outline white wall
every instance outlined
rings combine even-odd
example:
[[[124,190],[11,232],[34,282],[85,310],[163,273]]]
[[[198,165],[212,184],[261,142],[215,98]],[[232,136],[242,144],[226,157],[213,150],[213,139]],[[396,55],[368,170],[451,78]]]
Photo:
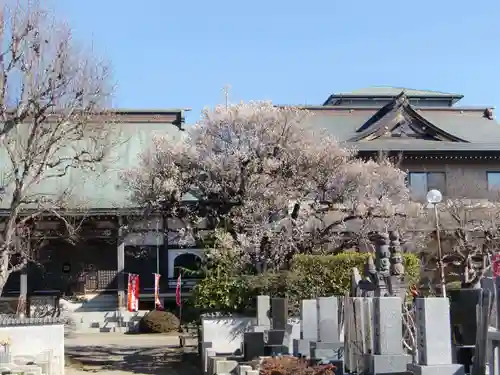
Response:
[[[0,322],[0,343],[7,340],[11,342],[10,349],[12,358],[19,357],[35,357],[42,356],[48,351],[52,351],[52,374],[64,375],[64,324],[58,324],[21,325],[17,326],[1,326],[4,322]]]

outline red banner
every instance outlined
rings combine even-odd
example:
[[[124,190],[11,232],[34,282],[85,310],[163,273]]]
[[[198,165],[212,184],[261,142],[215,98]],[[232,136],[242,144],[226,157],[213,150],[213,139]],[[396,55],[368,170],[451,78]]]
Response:
[[[181,275],[180,272],[177,280],[176,291],[176,302],[177,306],[181,306],[181,286],[182,282],[181,277]]]
[[[156,309],[163,309],[163,307],[161,303],[159,295],[160,289],[160,285],[159,283],[161,275],[156,273],[154,275],[155,279],[154,284],[154,291],[155,305]]]
[[[492,256],[492,267],[493,275],[496,279],[496,277],[500,277],[500,254],[496,254]]]
[[[128,311],[133,312],[135,312],[139,310],[138,306],[139,302],[139,275],[135,274],[129,274],[128,277],[128,288],[127,303]]]

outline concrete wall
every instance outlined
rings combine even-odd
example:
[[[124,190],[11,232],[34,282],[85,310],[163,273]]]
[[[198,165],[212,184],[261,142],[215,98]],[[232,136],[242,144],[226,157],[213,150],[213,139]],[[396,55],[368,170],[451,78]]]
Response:
[[[33,362],[43,361],[43,358],[48,356],[50,350],[51,364],[51,374],[64,374],[64,325],[60,323],[52,324],[50,322],[46,323],[40,319],[27,319],[23,321],[13,320],[0,321],[0,342],[10,341],[10,351],[13,361],[18,357],[26,358],[29,362],[29,356]]]

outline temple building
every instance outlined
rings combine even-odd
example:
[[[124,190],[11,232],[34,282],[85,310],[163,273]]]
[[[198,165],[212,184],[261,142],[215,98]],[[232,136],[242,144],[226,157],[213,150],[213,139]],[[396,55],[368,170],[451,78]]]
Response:
[[[315,126],[326,129],[340,141],[357,149],[360,156],[373,156],[380,152],[395,156],[401,156],[401,167],[408,172],[409,183],[416,199],[424,199],[429,189],[439,189],[445,197],[464,196],[471,198],[482,198],[487,190],[500,186],[500,125],[494,118],[493,108],[489,106],[462,106],[458,103],[464,96],[460,94],[387,87],[373,87],[350,92],[330,95],[322,106],[305,107],[316,115],[311,118]]]
[[[157,212],[145,216],[144,210],[132,206],[128,192],[120,186],[120,173],[138,164],[139,154],[150,147],[154,135],[183,136],[184,109],[166,110],[116,110],[117,123],[126,140],[117,150],[110,167],[105,172],[83,178],[76,169],[56,183],[74,187],[72,199],[74,206],[67,207],[68,218],[79,228],[77,235],[62,235],[61,221],[54,217],[43,217],[35,222],[32,234],[37,263],[31,264],[23,275],[12,274],[3,292],[4,296],[17,296],[23,288],[30,294],[60,293],[113,296],[114,302],[123,305],[128,273],[140,274],[141,300],[153,302],[154,272],[161,273],[160,294],[163,298],[174,297],[176,280],[180,267],[197,267],[203,256],[203,245],[195,242],[186,246],[180,246],[174,230],[180,226],[179,220]],[[302,107],[314,113],[311,125],[326,129],[342,143],[357,148],[360,157],[372,157],[381,152],[401,158],[401,168],[408,170],[408,180],[415,198],[424,199],[429,189],[439,189],[444,196],[466,195],[471,198],[482,198],[487,191],[500,186],[500,125],[495,120],[491,106],[473,107],[459,105],[463,95],[458,94],[387,87],[376,87],[350,92],[330,95],[322,105]],[[0,216],[8,214],[7,207],[1,206]],[[128,225],[134,227],[124,235],[122,229]],[[194,280],[186,282],[183,286],[192,287]],[[195,197],[185,196],[186,205]],[[209,232],[209,228],[201,227],[197,230]],[[78,202],[85,202],[85,211]]]
[[[48,186],[49,191],[71,191],[71,197],[63,208],[65,217],[77,230],[73,233],[66,233],[64,223],[57,217],[46,215],[32,222],[31,239],[34,262],[29,264],[26,272],[11,274],[2,296],[17,296],[23,288],[28,295],[74,294],[87,296],[107,294],[114,297],[116,307],[116,295],[124,297],[129,273],[140,274],[141,301],[153,301],[154,281],[154,272],[161,273],[160,285],[161,297],[174,296],[178,268],[199,266],[202,255],[201,247],[194,243],[179,247],[175,232],[167,229],[179,227],[179,221],[160,212],[145,213],[143,208],[133,207],[129,193],[122,185],[121,173],[138,165],[140,153],[151,146],[154,136],[183,137],[185,109],[162,110],[117,110],[113,112],[113,125],[118,128],[123,141],[114,147],[104,170],[96,173],[86,173],[78,169],[69,169],[65,177],[53,179],[54,185]],[[4,199],[0,208],[0,226],[2,216],[7,218],[10,199]],[[188,287],[192,284],[187,279],[183,286]],[[194,198],[186,195],[186,202]]]

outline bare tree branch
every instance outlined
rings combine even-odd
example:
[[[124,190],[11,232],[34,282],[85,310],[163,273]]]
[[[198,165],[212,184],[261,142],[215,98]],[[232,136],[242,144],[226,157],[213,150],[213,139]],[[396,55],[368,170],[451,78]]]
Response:
[[[368,241],[371,230],[393,227],[399,219],[406,220],[409,192],[405,182],[405,173],[397,168],[388,159],[364,161],[356,158],[356,151],[344,147],[327,135],[327,131],[310,127],[312,113],[298,108],[278,108],[269,103],[250,103],[204,111],[202,120],[183,140],[155,139],[154,147],[143,154],[141,166],[127,172],[124,177],[134,200],[141,205],[159,205],[172,216],[177,216],[182,212],[188,220],[207,219],[218,227],[217,235],[223,237],[218,241],[241,253],[241,261],[258,271],[287,267],[294,254],[332,251],[349,243]],[[188,207],[182,206],[182,197],[189,193],[195,194],[199,200]],[[352,224],[357,228],[356,237],[348,241],[345,234],[352,231]]]
[[[67,25],[54,19],[35,2],[21,5],[20,1],[13,7],[4,6],[0,11],[0,96],[0,199],[0,207],[8,212],[0,237],[0,291],[2,290],[10,274],[23,268],[27,261],[32,261],[29,237],[21,240],[20,236],[26,236],[34,219],[48,213],[59,218],[69,228],[71,223],[62,214],[68,207],[72,189],[69,183],[69,171],[76,169],[91,172],[104,167],[105,158],[116,144],[117,132],[110,123],[106,110],[112,89],[108,66],[99,61],[90,53],[78,48]]]

